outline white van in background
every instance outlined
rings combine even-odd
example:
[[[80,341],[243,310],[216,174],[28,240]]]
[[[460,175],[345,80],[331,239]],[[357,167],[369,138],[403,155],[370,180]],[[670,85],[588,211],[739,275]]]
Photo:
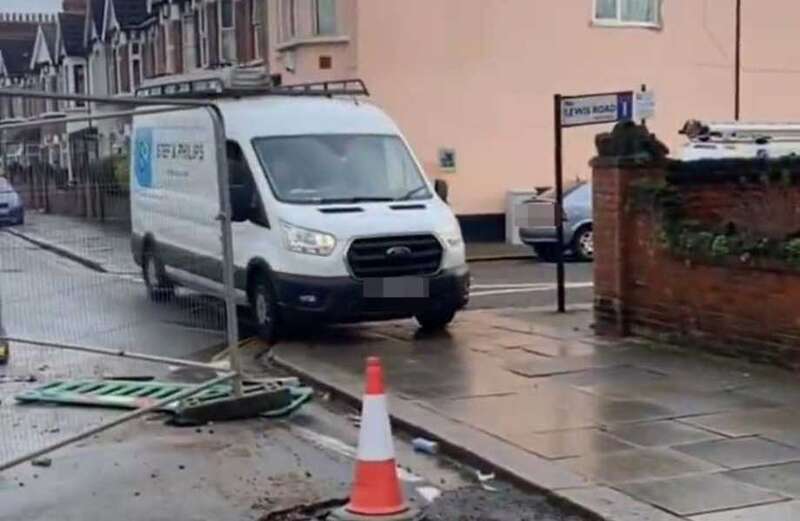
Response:
[[[686,161],[709,159],[762,158],[775,158],[793,156],[800,156],[800,123],[764,123],[718,122],[705,123],[695,120],[689,120],[680,132],[690,140],[681,149],[680,158]]]
[[[285,327],[301,321],[305,328],[321,322],[351,322],[415,317],[424,329],[444,328],[469,300],[469,274],[460,227],[446,200],[446,183],[430,184],[397,126],[384,112],[354,96],[367,94],[361,82],[350,96],[322,97],[313,86],[302,96],[281,88],[237,97],[226,95],[223,84],[213,86],[221,95],[213,99],[225,122],[227,160],[231,183],[235,284],[240,302],[250,306],[261,337],[274,341]],[[175,112],[136,115],[133,122],[131,185],[134,259],[141,265],[150,296],[157,301],[169,297],[176,285],[221,295],[222,270],[216,153],[207,109]],[[197,90],[196,85],[155,92],[145,88],[146,95]]]

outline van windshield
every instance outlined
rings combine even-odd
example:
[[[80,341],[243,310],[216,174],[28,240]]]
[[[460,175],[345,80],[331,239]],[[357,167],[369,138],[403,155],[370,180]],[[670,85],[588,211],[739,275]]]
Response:
[[[257,154],[277,198],[284,202],[303,204],[326,204],[429,199],[432,195],[429,189],[403,141],[395,136],[367,135],[310,135],[282,137],[256,138],[253,142]]]

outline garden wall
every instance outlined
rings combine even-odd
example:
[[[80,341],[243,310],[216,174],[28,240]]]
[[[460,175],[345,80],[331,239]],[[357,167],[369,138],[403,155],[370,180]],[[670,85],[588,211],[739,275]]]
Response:
[[[599,156],[593,162],[595,241],[595,315],[601,331],[652,336],[726,354],[778,364],[795,370],[800,367],[800,160],[732,160],[685,163],[665,159],[641,134],[621,126],[611,134],[598,137]]]

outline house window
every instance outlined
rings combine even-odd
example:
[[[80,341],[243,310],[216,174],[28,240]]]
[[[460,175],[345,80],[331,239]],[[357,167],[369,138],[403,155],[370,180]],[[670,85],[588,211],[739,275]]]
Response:
[[[199,43],[200,65],[203,67],[207,67],[209,63],[208,40],[208,30],[207,11],[201,5],[200,9],[195,14],[195,19],[198,29]]]
[[[337,30],[336,17],[336,0],[314,0],[314,26],[316,35],[335,35]]]
[[[262,26],[263,14],[262,9],[264,4],[264,0],[250,0],[251,25],[253,50],[252,55],[255,59],[260,59],[263,43],[261,30]]]
[[[199,67],[197,60],[196,37],[195,33],[194,16],[188,15],[183,17],[183,29],[182,33],[183,45],[183,62],[185,70],[190,70]]]
[[[85,88],[86,82],[85,73],[85,69],[84,65],[75,65],[73,69],[73,73],[74,93],[78,95],[85,95]],[[76,101],[76,107],[83,107],[86,103],[82,101]]]
[[[220,35],[220,54],[222,63],[235,63],[236,59],[236,38],[234,20],[234,13],[233,0],[220,0],[219,5]]]
[[[142,80],[142,72],[141,59],[138,57],[132,58],[132,63],[133,85],[134,89],[138,88],[141,84]]]
[[[660,15],[659,11],[661,0],[594,0],[594,23],[598,25],[633,26],[660,27]]]
[[[282,0],[281,8],[282,30],[282,35],[284,40],[289,40],[295,37],[297,29],[296,18],[296,0]]]

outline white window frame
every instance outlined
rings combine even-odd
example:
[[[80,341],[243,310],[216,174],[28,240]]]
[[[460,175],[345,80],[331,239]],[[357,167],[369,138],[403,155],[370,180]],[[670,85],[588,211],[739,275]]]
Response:
[[[661,9],[662,0],[642,0],[655,3],[656,14],[657,20],[653,22],[631,21],[624,21],[622,18],[622,0],[615,0],[616,4],[616,18],[598,18],[597,15],[598,0],[593,0],[592,5],[592,24],[596,26],[607,27],[633,27],[657,29],[662,28]]]
[[[237,64],[237,51],[238,43],[236,37],[236,8],[234,0],[217,0],[217,7],[216,11],[218,22],[218,37],[219,61],[222,63]],[[228,28],[223,25],[223,5],[225,1],[229,2],[231,13],[230,20],[231,24]],[[232,41],[231,56],[226,56],[226,37],[230,39],[229,45]]]
[[[130,65],[129,75],[131,92],[135,92],[142,85],[144,77],[142,50],[142,44],[139,40],[129,42],[129,59]],[[138,75],[135,74],[134,62],[138,62],[139,68]],[[134,44],[137,48],[136,52],[134,52]]]
[[[280,19],[281,35],[282,41],[286,42],[296,39],[298,35],[297,0],[282,0],[280,5],[281,9]]]
[[[334,30],[330,33],[322,33],[320,30],[320,15],[319,4],[320,0],[312,0],[313,31],[315,37],[329,37],[338,35],[339,31],[339,22],[336,1],[333,0],[334,16]]]
[[[199,14],[198,19],[199,23],[197,29],[199,36],[198,40],[200,47],[199,51],[201,56],[201,67],[205,68],[209,66],[209,54],[208,30],[207,11],[204,4],[200,2],[198,9]]]
[[[247,0],[250,2],[251,24],[251,36],[254,48],[254,57],[256,61],[262,59],[262,55],[263,35],[261,31],[263,22],[263,10],[267,8],[265,0]],[[261,5],[261,16],[257,16],[259,12],[258,6]]]
[[[182,56],[184,71],[190,71],[197,69],[197,54],[198,50],[195,45],[196,33],[195,20],[194,13],[190,11],[189,14],[182,15]]]

